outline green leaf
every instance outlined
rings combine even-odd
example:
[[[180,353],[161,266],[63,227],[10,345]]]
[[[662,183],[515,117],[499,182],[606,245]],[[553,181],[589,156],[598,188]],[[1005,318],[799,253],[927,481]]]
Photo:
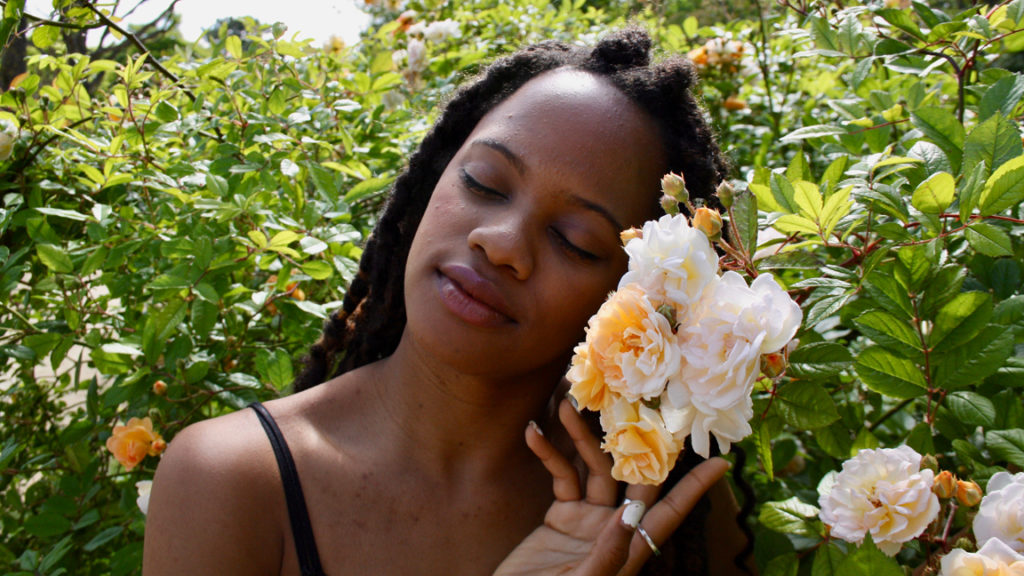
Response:
[[[737,248],[750,255],[754,254],[757,248],[756,244],[758,229],[758,212],[757,199],[748,189],[735,194],[733,205],[730,210],[732,234],[730,236],[730,242],[738,240]]]
[[[179,117],[179,112],[176,107],[166,101],[162,100],[153,108],[153,113],[156,118],[164,123],[176,121]]]
[[[234,34],[225,38],[225,48],[232,57],[236,59],[241,59],[243,53],[242,50],[242,43],[240,38]]]
[[[966,228],[965,235],[971,247],[981,254],[994,258],[1013,255],[1013,248],[1011,238],[1003,228],[981,221],[976,221]]]
[[[845,561],[846,555],[835,543],[826,543],[817,549],[813,560],[811,572],[812,576],[834,576],[843,562]]]
[[[793,381],[780,388],[775,399],[775,405],[784,421],[791,426],[801,430],[809,430],[824,427],[840,419],[834,402],[829,394],[821,385],[804,381]]]
[[[855,322],[866,336],[881,346],[905,356],[904,349],[920,351],[922,347],[921,339],[917,332],[907,321],[882,310],[871,310],[858,317]]]
[[[800,564],[798,555],[794,552],[777,555],[768,561],[762,573],[762,576],[797,576]]]
[[[937,386],[948,390],[964,388],[981,381],[993,374],[1004,364],[1013,352],[1014,338],[1012,328],[998,325],[989,325],[967,344],[941,355],[933,355],[935,372],[935,381]]]
[[[964,180],[960,189],[959,200],[959,212],[961,221],[966,222],[969,220],[973,210],[977,207],[982,195],[985,183],[989,174],[988,165],[983,162],[976,164],[970,173]]]
[[[267,360],[265,378],[278,389],[283,389],[292,383],[294,377],[292,360],[288,353],[281,349],[276,349],[273,353]]]
[[[1014,109],[1024,95],[1024,78],[1018,74],[1013,74],[1002,78],[990,86],[982,97],[978,107],[979,120],[984,121],[994,114],[999,113],[1007,117],[1011,116]]]
[[[940,214],[952,203],[955,193],[955,181],[951,174],[944,172],[939,172],[931,176],[920,184],[915,190],[912,197],[912,203],[914,207],[923,212],[930,214]]]
[[[1020,133],[1015,123],[1000,114],[996,114],[975,127],[966,138],[964,150],[963,172],[968,175],[978,163],[983,162],[992,170],[996,170],[1008,161],[1024,153]]]
[[[895,8],[884,8],[879,10],[875,13],[894,26],[912,35],[919,39],[925,39],[924,35],[908,13],[902,10]]]
[[[853,358],[848,348],[839,344],[828,342],[819,342],[800,346],[790,354],[787,374],[796,378],[816,379],[831,378],[852,367]]]
[[[915,318],[915,311],[906,290],[891,274],[882,271],[878,271],[871,274],[865,282],[863,286],[868,295],[885,310],[908,319]]]
[[[797,142],[806,139],[818,138],[830,136],[834,136],[846,134],[847,130],[841,126],[821,124],[821,125],[806,126],[795,130],[782,137],[781,141],[785,143]]]
[[[939,310],[928,338],[929,347],[935,352],[948,350],[970,340],[984,328],[991,318],[993,308],[992,297],[988,293],[980,292],[965,292],[957,295]]]
[[[33,31],[31,37],[32,43],[38,48],[45,51],[60,39],[60,29],[54,26],[41,26]]]
[[[316,260],[303,263],[301,266],[302,271],[315,280],[323,280],[331,277],[333,273],[333,269],[329,263],[321,260]]]
[[[43,512],[37,515],[29,517],[24,523],[24,527],[26,531],[40,538],[48,538],[65,533],[71,529],[72,523],[66,518],[54,512]]]
[[[120,526],[112,526],[105,529],[99,533],[84,545],[83,549],[88,552],[92,552],[104,544],[112,540],[122,533],[124,527]]]
[[[1024,467],[1024,429],[1015,429],[988,431],[985,435],[985,439],[988,449],[994,457],[1000,460],[1005,461],[1018,467]]]
[[[800,500],[795,496],[784,501],[768,502],[763,505],[759,517],[760,523],[767,528],[780,533],[813,537],[818,535],[819,531],[816,519],[819,509]]]
[[[380,177],[378,178],[369,178],[352,187],[346,194],[344,198],[347,203],[355,203],[387,188],[393,182],[393,178]]]
[[[994,424],[996,416],[996,410],[994,405],[986,396],[970,391],[957,391],[946,396],[944,403],[954,416],[963,423],[972,426],[990,427]]]
[[[963,126],[950,111],[944,108],[932,107],[922,107],[911,113],[911,120],[913,125],[920,130],[946,153],[954,169],[958,171],[961,162],[965,135]]]
[[[36,244],[36,250],[37,256],[44,265],[55,273],[71,273],[74,269],[72,262],[68,254],[60,247],[49,244]]]
[[[300,239],[302,235],[290,230],[283,230],[276,233],[270,240],[268,247],[271,248],[277,248],[286,246]]]
[[[220,311],[218,305],[201,298],[197,298],[191,304],[191,318],[192,328],[196,337],[200,340],[204,340],[207,338],[219,319]]]
[[[835,576],[904,576],[904,571],[896,561],[878,549],[872,541],[870,534],[867,534],[863,543],[855,550],[850,553],[837,572]]]
[[[857,373],[867,387],[881,394],[897,398],[913,398],[924,394],[927,390],[927,384],[920,370],[912,361],[896,356],[880,347],[874,346],[863,350],[857,359],[855,368]]]
[[[182,321],[188,311],[183,299],[171,299],[162,309],[148,315],[143,327],[142,348],[147,359],[154,361],[159,355],[170,336],[177,328],[178,324]]]
[[[1024,154],[1006,162],[991,174],[986,183],[978,203],[981,214],[985,216],[996,214],[1012,206],[1024,201]]]

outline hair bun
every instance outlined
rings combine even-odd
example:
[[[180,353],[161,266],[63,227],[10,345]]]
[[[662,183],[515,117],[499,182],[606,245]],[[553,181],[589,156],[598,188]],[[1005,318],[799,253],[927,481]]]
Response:
[[[628,27],[602,38],[594,49],[592,57],[598,63],[612,70],[647,66],[650,62],[650,50],[652,46],[652,42],[646,31],[639,27]]]

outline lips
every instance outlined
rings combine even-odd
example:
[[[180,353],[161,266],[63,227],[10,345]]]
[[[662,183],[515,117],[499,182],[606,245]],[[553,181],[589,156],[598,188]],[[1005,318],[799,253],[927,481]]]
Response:
[[[449,310],[468,323],[480,326],[491,327],[516,322],[513,316],[511,306],[493,282],[485,278],[469,266],[458,264],[451,264],[440,267],[439,286],[442,300]]]

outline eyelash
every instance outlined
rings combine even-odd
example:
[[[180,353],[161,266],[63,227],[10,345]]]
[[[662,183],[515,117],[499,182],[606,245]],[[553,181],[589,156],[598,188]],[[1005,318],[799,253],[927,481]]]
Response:
[[[556,240],[572,257],[586,261],[596,261],[600,259],[598,256],[579,247],[569,241],[567,237],[556,229],[552,227],[551,231]],[[494,197],[504,199],[508,196],[484,185],[470,175],[465,169],[460,169],[460,178],[467,189],[474,193],[487,197]]]

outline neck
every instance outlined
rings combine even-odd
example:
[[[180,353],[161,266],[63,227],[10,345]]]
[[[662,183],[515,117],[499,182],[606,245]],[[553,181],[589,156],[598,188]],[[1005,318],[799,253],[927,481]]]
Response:
[[[564,366],[544,367],[533,372],[510,375],[468,374],[440,363],[423,351],[406,334],[393,355],[368,367],[373,381],[375,412],[383,415],[382,424],[396,447],[428,470],[441,475],[503,473],[508,467],[537,460],[525,445],[524,431],[531,419],[544,427],[551,415],[551,396],[564,371]]]

